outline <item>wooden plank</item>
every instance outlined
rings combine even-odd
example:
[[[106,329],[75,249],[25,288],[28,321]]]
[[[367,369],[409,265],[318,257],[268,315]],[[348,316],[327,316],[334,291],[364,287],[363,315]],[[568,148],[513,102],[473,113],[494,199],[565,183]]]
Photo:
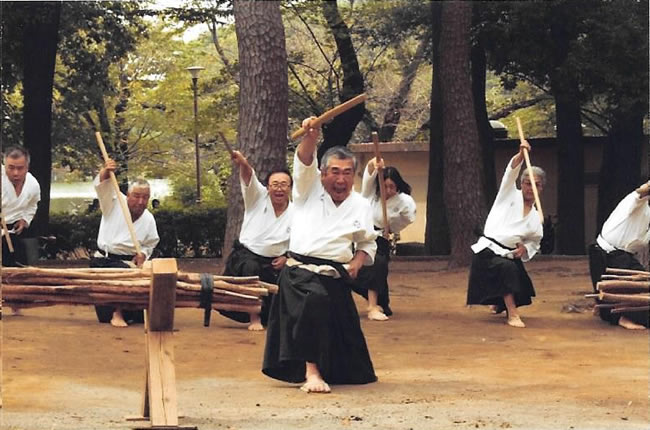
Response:
[[[144,388],[141,406],[141,411],[142,417],[148,419],[150,416],[149,391],[149,356],[148,323],[149,325],[148,311],[144,309],[144,323],[145,345],[145,375]]]
[[[173,327],[176,296],[177,264],[175,259],[154,259],[152,263],[153,274],[149,298],[149,332],[162,331],[172,331]]]
[[[175,378],[173,343],[173,332],[155,332],[149,331],[147,345],[149,358],[148,375],[149,409],[151,426],[178,426],[178,417]]]

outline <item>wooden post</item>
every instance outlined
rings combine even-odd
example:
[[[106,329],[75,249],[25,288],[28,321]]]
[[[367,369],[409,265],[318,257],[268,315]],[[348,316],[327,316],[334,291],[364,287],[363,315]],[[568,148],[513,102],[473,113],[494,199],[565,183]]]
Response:
[[[141,408],[142,415],[141,419],[149,419],[150,427],[135,427],[135,429],[198,429],[194,426],[178,426],[177,398],[175,380],[173,329],[177,272],[176,259],[153,259],[152,268],[153,273],[151,286],[149,307],[145,315],[146,366],[145,381],[145,390]]]

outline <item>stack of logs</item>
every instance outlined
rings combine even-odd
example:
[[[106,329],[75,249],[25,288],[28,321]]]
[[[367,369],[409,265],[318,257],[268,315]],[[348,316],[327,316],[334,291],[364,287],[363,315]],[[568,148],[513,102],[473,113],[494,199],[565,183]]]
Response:
[[[612,313],[632,312],[641,311],[648,311],[650,307],[650,272],[626,269],[607,268],[605,273],[597,284],[598,294],[594,296],[600,299],[601,303],[595,306],[601,308],[610,308]]]
[[[143,269],[88,268],[80,269],[58,269],[29,267],[21,268],[10,268],[2,267],[2,299],[4,304],[16,308],[48,306],[60,304],[80,305],[89,304],[118,306],[125,309],[146,309],[149,302],[149,293],[152,280],[151,270]],[[233,277],[213,275],[212,308],[217,310],[236,311],[259,314],[261,306],[261,297],[277,291],[277,286],[260,281],[258,277]],[[199,307],[201,286],[201,275],[197,273],[178,272],[176,287],[176,307]]]

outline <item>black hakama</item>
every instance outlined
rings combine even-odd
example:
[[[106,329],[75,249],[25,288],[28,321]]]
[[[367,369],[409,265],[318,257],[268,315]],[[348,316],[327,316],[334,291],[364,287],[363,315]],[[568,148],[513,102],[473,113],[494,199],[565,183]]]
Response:
[[[270,377],[292,383],[299,383],[305,381],[305,361],[316,363],[323,378],[328,384],[363,384],[377,381],[360,323],[356,307],[352,297],[350,288],[343,280],[321,275],[294,266],[284,268],[279,277],[279,293],[273,297],[269,316],[263,366],[262,372]]]
[[[605,272],[607,267],[613,268],[626,269],[645,271],[643,265],[630,253],[622,250],[618,250],[608,253],[603,250],[595,243],[589,246],[589,260],[590,274],[592,281],[594,293],[598,293],[597,287],[597,283]],[[602,320],[617,326],[621,316],[626,316],[629,320],[646,327],[650,327],[650,311],[615,313],[611,313],[611,309],[607,308],[599,308],[599,315]],[[599,299],[595,299],[598,304],[602,303]]]
[[[533,285],[520,259],[511,259],[496,255],[491,249],[487,248],[473,255],[470,272],[467,296],[467,304],[497,305],[497,313],[506,309],[503,297],[508,294],[513,294],[517,307],[532,304],[531,297],[535,296]]]
[[[274,269],[271,263],[275,257],[265,257],[252,252],[237,240],[233,243],[233,249],[226,262],[223,275],[243,277],[252,276],[258,276],[261,281],[276,284],[279,272]],[[219,310],[220,314],[238,322],[245,323],[250,323],[250,315],[245,312]],[[261,322],[265,327],[268,319],[268,310],[270,306],[271,296],[262,296],[262,304],[260,316]]]
[[[378,299],[378,305],[382,307],[385,315],[392,316],[392,311],[389,306],[390,299],[389,294],[388,278],[390,255],[390,242],[380,235],[376,240],[377,246],[377,252],[372,266],[363,266],[352,286],[353,291],[367,299],[369,290],[377,291]]]

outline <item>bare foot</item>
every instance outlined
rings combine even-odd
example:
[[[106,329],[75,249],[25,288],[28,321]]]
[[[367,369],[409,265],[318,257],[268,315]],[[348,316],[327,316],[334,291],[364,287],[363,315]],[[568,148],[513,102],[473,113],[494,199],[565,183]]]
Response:
[[[309,393],[322,393],[322,394],[331,392],[329,385],[325,382],[321,375],[319,370],[317,364],[312,362],[306,362],[306,376],[305,374],[306,382],[299,388],[303,391]]]
[[[516,315],[508,317],[507,324],[513,327],[520,328],[525,328],[525,325],[521,319],[518,315]]]
[[[248,327],[249,332],[250,331],[260,331],[264,330],[264,328],[261,322],[261,319],[259,314],[249,314],[250,318],[250,323]]]
[[[309,393],[321,393],[323,394],[332,392],[329,386],[320,376],[311,375],[307,377],[307,381],[299,388],[303,391]]]
[[[117,327],[127,327],[128,325],[126,321],[124,319],[120,310],[115,310],[113,314],[112,318],[110,322],[112,326]]]
[[[625,316],[621,316],[619,320],[618,325],[619,325],[627,329],[634,330],[642,330],[646,329],[646,327],[642,325],[636,323],[630,320]]]
[[[248,327],[248,330],[251,331],[263,331],[264,329],[263,325],[260,323],[255,323],[251,322]]]
[[[373,307],[368,309],[368,313],[367,316],[369,320],[378,321],[384,321],[389,319],[382,311],[380,307]]]

